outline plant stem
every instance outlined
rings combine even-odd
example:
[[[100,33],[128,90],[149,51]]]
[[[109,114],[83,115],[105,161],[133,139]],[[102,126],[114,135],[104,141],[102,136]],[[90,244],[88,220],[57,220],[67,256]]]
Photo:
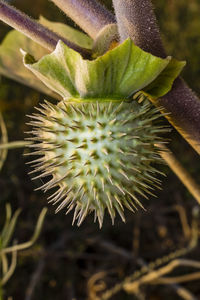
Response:
[[[1,283],[0,284],[0,300],[3,300],[3,291]]]
[[[200,188],[199,186],[192,177],[187,171],[176,158],[173,154],[166,146],[162,145],[163,146],[159,145],[163,150],[160,154],[164,160],[165,160],[168,165],[181,181],[197,201],[200,205]]]
[[[66,39],[55,33],[50,30],[44,26],[40,24],[12,6],[8,4],[1,0],[0,3],[0,20],[1,20],[30,38],[34,41],[50,51],[54,50],[59,40],[62,40],[66,45],[82,54],[86,58],[90,56],[90,51],[86,49],[82,48]]]
[[[32,246],[38,238],[40,233],[41,232],[45,217],[47,213],[47,208],[43,208],[38,218],[37,222],[32,238],[28,241],[21,244],[14,245],[7,248],[0,249],[0,254],[2,254],[11,253],[15,251],[15,252],[26,249]]]
[[[7,129],[2,115],[0,111],[0,123],[1,139],[1,143],[6,143],[8,142],[8,138]],[[4,149],[0,151],[0,172],[2,168],[6,159],[7,155],[7,149]]]
[[[23,141],[13,141],[15,142],[4,143],[0,144],[0,150],[5,149],[11,149],[22,148],[27,146],[31,143]]]
[[[123,40],[129,36],[139,47],[156,55],[162,57],[166,56],[163,48],[153,9],[150,0],[113,0],[116,16],[118,23],[118,29],[121,36],[121,40]],[[154,104],[161,106],[169,113],[168,119],[172,125],[176,128],[194,149],[200,154],[200,102],[198,98],[186,84],[179,77],[175,82],[172,89],[168,94],[154,102]]]
[[[162,43],[155,15],[154,15],[151,1],[147,0],[135,0],[131,1],[127,0],[113,0],[113,5],[115,10],[118,27],[121,42],[125,40],[126,38],[131,37],[135,44],[137,45],[145,51],[150,52],[154,55],[162,57],[166,57],[165,51]]]
[[[152,100],[155,105],[162,106],[168,112],[170,112],[170,114],[166,116],[169,121],[193,148],[200,154],[200,101],[196,94],[188,87],[184,80],[179,77],[175,81],[172,90],[168,94],[163,97],[156,100]]]
[[[95,0],[52,0],[60,9],[85,31],[89,35],[94,39],[95,39],[99,31],[105,26],[112,23],[116,23],[115,18],[112,13],[111,13],[102,5]]]

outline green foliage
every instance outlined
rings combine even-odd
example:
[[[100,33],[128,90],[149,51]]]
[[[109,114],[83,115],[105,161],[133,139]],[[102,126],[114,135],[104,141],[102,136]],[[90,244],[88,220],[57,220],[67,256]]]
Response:
[[[185,62],[183,61],[178,61],[173,58],[172,58],[169,63],[166,67],[161,73],[151,84],[144,88],[144,92],[151,97],[156,99],[167,94],[172,87],[173,82],[174,78],[178,77],[183,67],[185,66]]]
[[[50,90],[39,80],[29,71],[23,66],[20,50],[22,48],[26,51],[30,53],[37,59],[39,59],[48,53],[48,51],[21,33],[15,30],[11,30],[4,39],[0,47],[0,74],[15,80],[23,84],[33,88],[48,95],[56,97],[56,95]],[[58,33],[62,36],[67,38],[73,42],[77,43],[77,44],[86,48],[91,48],[92,42],[90,38],[85,34],[64,24],[49,21],[41,16],[40,21],[41,23],[46,26]]]
[[[52,22],[41,16],[40,17],[39,22],[43,25],[47,27],[57,33],[64,37],[65,37],[70,41],[80,46],[81,47],[88,49],[92,49],[93,41],[90,37],[82,32],[67,25],[63,23],[56,22]]]
[[[26,69],[21,62],[20,47],[26,49],[31,53],[35,54],[39,58],[48,53],[46,50],[19,32],[12,29],[8,34],[3,41],[0,47],[0,73],[5,76],[15,80],[30,87],[34,88],[44,93],[52,95],[52,92],[47,89],[41,82],[37,80],[33,74]]]
[[[91,61],[83,59],[80,54],[70,48],[60,41],[57,45],[55,51],[50,54],[45,56],[36,63],[30,54],[24,54],[24,60],[25,66],[29,69],[52,90],[60,95],[64,99],[74,98],[91,100],[96,98],[100,101],[105,101],[105,99],[121,100],[129,97],[138,91],[142,90],[155,80],[160,75],[163,77],[159,80],[160,86],[160,91],[156,80],[156,96],[160,96],[169,91],[174,80],[180,72],[184,65],[184,63],[173,60],[169,57],[165,59],[158,58],[138,48],[129,38],[117,47],[107,52],[103,55]],[[163,70],[169,65],[166,72],[162,74]],[[151,85],[152,91],[155,85]],[[147,91],[150,95],[150,90]]]

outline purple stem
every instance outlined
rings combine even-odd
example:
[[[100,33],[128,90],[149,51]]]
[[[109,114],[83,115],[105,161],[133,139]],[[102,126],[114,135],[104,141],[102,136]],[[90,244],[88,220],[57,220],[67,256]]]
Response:
[[[170,112],[170,115],[167,117],[169,121],[180,133],[191,145],[200,155],[200,101],[196,94],[192,91],[184,81],[180,77],[175,80],[172,90],[168,94],[163,97],[158,99],[155,104],[164,107],[167,112]]]
[[[100,30],[106,25],[113,23],[116,23],[115,18],[112,13],[111,13],[102,5],[95,0],[52,0],[59,8],[77,24],[89,35],[94,39],[95,39]]]
[[[1,20],[22,33],[50,51],[54,50],[56,46],[58,41],[61,40],[67,45],[71,48],[77,51],[87,58],[90,56],[90,51],[86,49],[80,47],[48,29],[20,11],[4,2],[5,1],[0,1],[0,20]]]
[[[141,48],[155,55],[162,57],[166,56],[162,43],[159,30],[157,24],[152,5],[150,0],[113,0],[118,25],[118,29],[122,40],[123,40],[129,37]],[[170,113],[168,117],[170,122],[182,135],[200,155],[200,100],[184,82],[182,79],[178,78],[174,83],[172,90],[165,96],[157,100],[155,104],[164,107],[166,111]]]
[[[145,51],[150,52],[154,55],[162,57],[166,57],[166,53],[162,44],[160,33],[157,25],[157,21],[154,13],[153,12],[153,7],[151,1],[147,0],[132,0],[134,1],[126,0],[113,0],[113,4],[115,10],[119,33],[122,42],[130,36],[136,45],[137,45]]]

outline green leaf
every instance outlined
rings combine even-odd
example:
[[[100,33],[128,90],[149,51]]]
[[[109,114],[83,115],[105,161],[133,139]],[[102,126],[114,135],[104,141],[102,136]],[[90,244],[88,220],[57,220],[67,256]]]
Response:
[[[26,68],[24,66],[22,62],[21,57],[20,49],[23,48],[27,52],[34,56],[36,60],[40,59],[40,58],[49,53],[47,50],[19,32],[15,30],[11,30],[7,35],[0,46],[0,74],[33,88],[48,95],[58,98],[58,96],[53,93],[51,89],[49,89],[31,72]],[[85,34],[64,24],[51,22],[41,16],[39,22],[58,33],[62,36],[83,47],[88,48],[92,48],[92,39]]]
[[[36,89],[46,94],[51,94],[52,96],[52,92],[28,70],[24,66],[21,60],[20,48],[24,48],[27,51],[34,54],[38,59],[44,55],[48,53],[46,50],[19,32],[12,29],[7,35],[3,41],[0,47],[0,74],[17,81],[23,84]]]
[[[143,90],[146,95],[151,97],[152,98],[156,99],[163,96],[171,90],[174,80],[179,75],[186,63],[185,61],[178,61],[175,59],[173,57],[167,66],[155,80]]]
[[[121,99],[128,98],[138,91],[142,90],[156,79],[168,65],[171,60],[171,56],[164,59],[152,55],[135,46],[132,40],[128,39],[116,48],[109,51],[96,59],[91,61],[83,59],[80,54],[66,46],[62,41],[59,41],[55,50],[50,54],[45,56],[36,63],[31,63],[29,54],[24,54],[24,64],[30,70],[51,89],[60,95],[63,99],[76,98],[91,98],[106,99],[104,98]],[[166,86],[169,87],[169,78],[162,76]],[[175,72],[171,72],[171,76],[170,84],[175,78]]]
[[[57,22],[52,22],[48,20],[42,16],[40,16],[39,21],[41,24],[45,26],[64,37],[67,39],[83,48],[92,49],[93,41],[88,35],[84,33],[65,24]]]

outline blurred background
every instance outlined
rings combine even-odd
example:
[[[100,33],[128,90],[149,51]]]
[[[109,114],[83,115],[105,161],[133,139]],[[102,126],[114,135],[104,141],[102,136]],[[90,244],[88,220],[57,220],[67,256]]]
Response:
[[[157,197],[143,202],[147,210],[134,214],[126,212],[126,225],[117,218],[115,226],[112,226],[109,217],[105,217],[103,228],[99,231],[98,224],[94,224],[92,216],[87,218],[80,228],[71,225],[72,214],[65,216],[64,212],[54,215],[54,208],[50,205],[39,240],[32,248],[19,253],[17,268],[13,276],[6,286],[6,292],[5,299],[12,295],[13,300],[51,300],[55,299],[64,300],[83,300],[89,298],[94,299],[95,292],[99,289],[112,286],[140,268],[140,259],[150,262],[188,244],[188,236],[184,232],[185,224],[182,218],[186,217],[190,226],[192,209],[197,203],[167,166],[162,167],[167,176],[163,181],[162,191],[156,191]],[[155,9],[167,53],[180,60],[186,60],[187,64],[182,75],[193,90],[200,95],[200,0],[153,0]],[[3,225],[5,216],[5,204],[9,202],[15,211],[19,206],[22,210],[15,232],[15,236],[19,242],[27,241],[33,232],[37,218],[42,208],[47,205],[46,196],[41,192],[34,192],[36,185],[27,174],[30,170],[29,166],[25,164],[27,160],[23,155],[25,150],[21,149],[10,150],[0,175],[0,229]],[[34,107],[45,98],[51,100],[51,98],[2,76],[0,80],[0,110],[3,116],[8,132],[9,141],[23,140],[25,136],[24,132],[28,130],[26,115],[33,113]],[[53,3],[47,0],[14,0],[9,2],[33,17],[38,19],[41,14],[52,21],[59,21],[75,26]],[[170,147],[186,168],[200,185],[200,161],[198,156],[173,129],[170,138]],[[172,285],[147,285],[142,287],[140,299],[182,299],[175,291]],[[200,285],[198,281],[190,281],[182,285],[189,290],[196,299],[200,299]],[[118,300],[138,299],[134,296],[122,292],[111,298]],[[10,28],[0,22],[0,38],[3,39]],[[200,260],[199,247],[186,257]],[[104,4],[112,10],[111,1],[104,0]],[[175,275],[184,274],[187,270],[182,268]]]

